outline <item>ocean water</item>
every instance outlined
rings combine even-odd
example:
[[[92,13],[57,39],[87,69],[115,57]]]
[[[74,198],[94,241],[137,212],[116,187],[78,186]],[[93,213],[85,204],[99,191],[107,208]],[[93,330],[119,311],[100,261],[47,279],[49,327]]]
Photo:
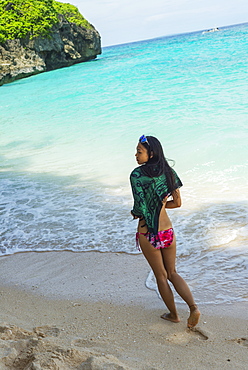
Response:
[[[204,303],[228,303],[247,300],[248,194],[248,67],[248,24],[225,27],[214,33],[190,33],[103,48],[103,53],[96,60],[24,79],[0,87],[0,254],[4,255],[24,251],[41,251],[58,250],[139,253],[135,246],[136,221],[132,221],[130,214],[132,203],[129,175],[133,168],[137,166],[134,155],[138,139],[142,134],[157,136],[162,143],[166,157],[175,161],[175,168],[185,186],[181,189],[183,204],[181,208],[169,211],[177,237],[177,269],[193,289],[197,301]],[[155,290],[154,277],[149,273],[146,286]]]

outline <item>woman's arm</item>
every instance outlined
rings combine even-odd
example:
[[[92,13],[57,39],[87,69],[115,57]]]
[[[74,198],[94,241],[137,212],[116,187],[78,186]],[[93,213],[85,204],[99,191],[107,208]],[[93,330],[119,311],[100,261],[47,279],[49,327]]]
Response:
[[[176,208],[181,207],[182,201],[181,202],[181,197],[179,189],[174,190],[171,195],[172,196],[172,200],[167,201],[167,197],[163,199],[163,203],[166,202],[165,208]]]

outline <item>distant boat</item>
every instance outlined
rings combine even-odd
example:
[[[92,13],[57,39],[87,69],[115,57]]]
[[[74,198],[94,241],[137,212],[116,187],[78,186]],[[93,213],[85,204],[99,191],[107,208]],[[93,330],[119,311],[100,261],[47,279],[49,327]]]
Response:
[[[214,28],[206,31],[201,32],[204,34],[206,33],[210,33],[214,32],[219,31],[219,28],[217,27]]]

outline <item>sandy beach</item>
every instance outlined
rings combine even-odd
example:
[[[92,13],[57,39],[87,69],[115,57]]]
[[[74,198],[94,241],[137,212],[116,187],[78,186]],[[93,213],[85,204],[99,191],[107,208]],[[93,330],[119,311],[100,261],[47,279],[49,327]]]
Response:
[[[142,255],[129,255],[124,253],[76,252],[62,251],[64,252],[21,253],[0,257],[1,284],[0,291],[0,369],[43,369],[119,369],[243,369],[247,369],[248,325],[248,311],[244,302],[212,306],[199,306],[202,313],[200,321],[195,330],[189,330],[186,326],[189,310],[183,302],[178,305],[181,322],[176,324],[161,319],[160,315],[167,311],[155,292],[145,288],[145,281],[150,269]]]

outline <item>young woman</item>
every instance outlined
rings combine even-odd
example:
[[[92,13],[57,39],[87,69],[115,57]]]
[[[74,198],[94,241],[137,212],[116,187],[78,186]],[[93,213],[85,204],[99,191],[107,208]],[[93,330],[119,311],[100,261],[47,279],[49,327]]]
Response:
[[[139,140],[135,156],[139,166],[132,171],[130,178],[134,200],[134,206],[131,214],[135,219],[139,219],[138,228],[136,236],[137,246],[140,247],[143,253],[154,273],[159,291],[162,298],[169,311],[160,317],[176,323],[180,321],[174,301],[174,295],[168,283],[168,280],[172,283],[176,291],[188,305],[190,310],[190,314],[188,320],[188,327],[192,328],[198,323],[200,315],[200,311],[195,303],[191,292],[187,284],[183,279],[176,271],[175,265],[176,253],[176,239],[171,222],[165,209],[181,207],[181,200],[179,188],[183,185],[181,181],[174,170],[170,167],[164,155],[162,147],[158,139],[152,136],[146,136],[142,135]]]

